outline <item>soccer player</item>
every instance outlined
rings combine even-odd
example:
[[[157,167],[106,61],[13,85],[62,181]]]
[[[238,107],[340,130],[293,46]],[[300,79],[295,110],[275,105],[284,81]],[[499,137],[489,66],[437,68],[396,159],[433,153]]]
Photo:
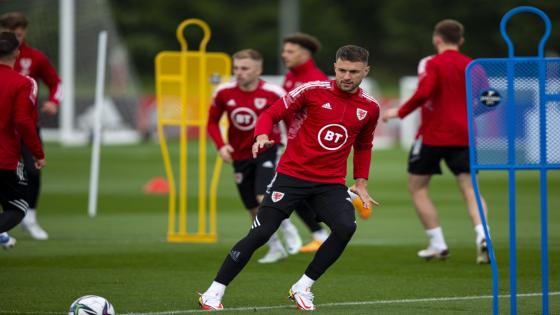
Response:
[[[255,124],[258,116],[286,93],[281,87],[266,82],[260,79],[263,59],[260,53],[251,49],[246,49],[233,54],[233,71],[236,81],[223,84],[217,88],[209,112],[207,129],[217,148],[220,156],[224,162],[233,164],[235,179],[240,196],[244,205],[248,210],[253,221],[256,216],[258,207],[262,200],[267,185],[272,180],[276,167],[278,152],[278,145],[271,148],[254,160],[251,151]],[[261,263],[274,263],[288,256],[276,233],[270,237],[268,253],[258,261]],[[301,241],[297,228],[287,219],[282,222],[282,230],[288,245],[299,242],[296,251],[301,247]],[[219,121],[225,111],[229,120],[228,136],[228,142],[224,141],[220,132]],[[276,126],[270,135],[279,145],[280,135],[280,129]]]
[[[211,310],[223,309],[221,302],[225,289],[249,261],[254,251],[264,244],[284,220],[302,200],[308,200],[321,221],[325,222],[331,230],[329,237],[318,250],[302,277],[289,289],[289,295],[299,309],[314,310],[312,285],[340,256],[356,230],[355,213],[345,183],[348,156],[354,147],[354,167],[355,189],[364,204],[370,206],[374,201],[367,191],[373,136],[379,116],[379,107],[376,101],[358,86],[369,71],[368,60],[369,53],[366,49],[348,44],[337,51],[334,66],[336,79],[332,81],[319,81],[306,83],[293,90],[259,116],[255,130],[256,141],[253,145],[253,156],[276,143],[269,135],[274,124],[293,113],[307,108],[307,117],[294,137],[288,140],[287,148],[278,165],[276,175],[268,187],[259,211],[248,234],[234,246],[226,257],[215,279],[206,292],[199,297],[199,303],[202,309]]]
[[[46,56],[40,51],[29,46],[25,41],[28,24],[26,16],[18,12],[12,12],[0,15],[0,29],[8,31],[14,32],[20,44],[19,50],[20,54],[15,64],[14,69],[23,75],[30,76],[36,81],[42,80],[49,88],[49,99],[42,104],[41,111],[51,115],[56,115],[61,99],[61,81],[55,69],[51,64]],[[32,238],[39,240],[44,240],[48,239],[48,233],[38,224],[36,211],[40,190],[40,182],[41,178],[40,170],[34,167],[34,159],[29,147],[24,143],[22,146],[22,151],[23,159],[29,182],[29,187],[26,199],[29,205],[29,209],[25,217],[22,222],[23,229],[30,234]],[[36,130],[40,137],[39,125]]]
[[[429,195],[429,181],[434,174],[441,174],[440,161],[444,160],[455,176],[460,190],[467,204],[467,209],[473,223],[476,235],[477,263],[489,263],[489,258],[483,228],[478,210],[470,176],[469,152],[465,79],[465,70],[471,59],[458,51],[464,40],[463,36],[464,30],[462,24],[454,20],[447,19],[436,24],[433,35],[433,43],[437,51],[436,55],[425,60],[425,70],[421,62],[418,87],[412,97],[399,108],[389,109],[383,115],[383,122],[396,117],[403,118],[420,106],[422,110],[421,124],[409,156],[408,165],[408,185],[417,214],[424,227],[430,243],[427,248],[418,252],[418,256],[425,259],[439,258],[444,259],[449,256],[449,250],[439,223],[437,211]],[[485,216],[487,211],[484,199],[483,202]]]
[[[39,169],[46,165],[45,158],[41,143],[36,131],[37,112],[35,108],[37,93],[37,87],[35,81],[28,77],[24,76],[13,70],[19,52],[18,48],[19,44],[15,34],[8,32],[0,32],[0,39],[0,95],[0,201],[3,211],[0,215],[0,245],[6,249],[14,246],[16,242],[15,238],[9,236],[7,232],[22,221],[29,206],[24,198],[27,191],[27,183],[21,160],[21,140],[27,145],[35,160],[34,167]]]

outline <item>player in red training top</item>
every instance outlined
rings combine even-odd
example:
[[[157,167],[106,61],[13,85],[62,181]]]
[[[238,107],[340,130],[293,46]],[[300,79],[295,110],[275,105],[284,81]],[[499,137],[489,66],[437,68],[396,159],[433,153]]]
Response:
[[[28,20],[23,14],[16,12],[3,14],[0,18],[0,29],[14,32],[20,43],[20,53],[15,65],[14,69],[23,75],[30,76],[38,82],[41,80],[49,87],[49,99],[42,104],[41,111],[51,115],[56,114],[61,100],[62,91],[61,86],[60,79],[55,69],[51,64],[46,56],[40,51],[27,45],[25,38],[28,24]],[[25,143],[22,146],[22,152],[24,164],[28,176],[29,184],[28,194],[26,198],[30,208],[22,222],[22,226],[34,239],[43,240],[48,239],[48,234],[38,223],[36,217],[36,212],[38,200],[40,192],[40,170],[34,167],[34,162],[33,155]],[[38,126],[37,131],[40,137],[40,131]]]
[[[21,156],[21,140],[27,145],[32,153],[35,160],[34,167],[41,168],[46,165],[45,157],[40,140],[36,132],[37,113],[35,107],[37,95],[37,87],[33,79],[19,74],[13,69],[18,53],[18,47],[19,43],[15,35],[11,32],[0,32],[0,39],[0,94],[0,201],[3,211],[0,215],[0,245],[6,249],[15,245],[15,238],[9,236],[7,232],[22,221],[28,209],[28,205],[25,199],[27,188],[27,181],[23,170],[23,166],[20,162]]]
[[[443,20],[436,25],[433,35],[433,42],[438,54],[425,60],[425,68],[420,66],[419,81],[418,88],[411,98],[399,108],[386,111],[383,116],[384,121],[393,118],[403,118],[417,108],[422,106],[421,125],[410,153],[408,164],[409,180],[408,184],[416,211],[426,231],[429,241],[428,247],[418,252],[418,256],[425,259],[439,258],[444,259],[450,255],[440,226],[436,209],[428,193],[430,178],[435,174],[441,174],[440,162],[442,158],[456,177],[459,188],[467,204],[467,208],[476,231],[477,263],[489,263],[485,237],[470,176],[469,152],[465,76],[465,70],[471,59],[458,51],[464,40],[462,23],[452,20]],[[487,210],[483,199],[485,215]]]
[[[370,205],[374,202],[367,192],[367,180],[369,173],[373,136],[379,116],[379,105],[358,86],[369,71],[367,50],[358,46],[348,45],[340,48],[337,52],[334,66],[337,80],[311,82],[296,88],[264,112],[258,119],[255,131],[256,141],[252,148],[254,155],[266,148],[274,146],[276,142],[268,136],[274,124],[293,112],[307,108],[307,117],[294,139],[289,139],[287,147],[279,162],[276,175],[268,187],[262,204],[249,233],[232,248],[221,267],[214,281],[205,293],[200,296],[199,303],[204,310],[223,309],[221,302],[226,287],[245,266],[256,249],[265,244],[284,219],[288,217],[300,200],[308,200],[320,219],[330,227],[331,234],[319,249],[303,275],[290,289],[290,297],[300,309],[315,310],[311,286],[341,255],[356,229],[355,214],[345,183],[348,157],[352,148],[354,149],[354,173],[356,192],[365,204]]]
[[[263,59],[260,53],[251,49],[246,49],[233,54],[233,73],[237,81],[223,84],[217,88],[209,111],[208,124],[208,132],[215,144],[223,161],[227,163],[233,163],[236,184],[244,206],[249,210],[252,220],[256,217],[258,207],[262,201],[266,186],[271,180],[275,172],[278,153],[278,145],[271,148],[257,158],[253,159],[251,150],[254,139],[254,129],[257,117],[277,100],[285,94],[284,90],[278,86],[266,82],[260,79]],[[258,261],[261,263],[273,263],[287,257],[287,253],[275,232],[270,239],[268,253]],[[282,222],[282,230],[288,244],[300,239],[297,228],[287,219]],[[220,130],[219,121],[225,111],[229,122],[228,135],[228,143],[224,142]],[[279,145],[280,141],[280,130],[276,127],[272,132],[271,136]]]

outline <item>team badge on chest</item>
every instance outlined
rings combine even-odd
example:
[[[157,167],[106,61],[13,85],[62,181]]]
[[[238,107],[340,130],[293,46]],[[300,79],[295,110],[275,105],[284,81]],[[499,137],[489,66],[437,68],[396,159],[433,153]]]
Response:
[[[273,202],[277,202],[281,200],[285,195],[284,193],[276,191],[273,191],[271,197],[271,198]]]
[[[261,109],[266,105],[267,101],[267,99],[265,98],[255,98],[254,101],[254,106],[258,109],[260,110]]]
[[[360,121],[362,120],[366,117],[367,113],[367,111],[360,108],[359,107],[356,111],[357,117]]]

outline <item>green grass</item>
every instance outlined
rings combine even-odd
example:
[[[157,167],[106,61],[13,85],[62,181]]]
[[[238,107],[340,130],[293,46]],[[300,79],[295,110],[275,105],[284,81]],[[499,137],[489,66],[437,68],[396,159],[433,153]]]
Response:
[[[166,242],[167,222],[167,197],[143,194],[142,187],[151,177],[164,175],[159,146],[151,144],[121,147],[102,147],[98,217],[92,219],[86,216],[90,152],[89,148],[66,148],[48,143],[46,148],[48,161],[44,174],[39,216],[41,224],[49,231],[50,240],[42,242],[32,240],[17,227],[12,232],[19,242],[13,250],[0,252],[0,314],[66,314],[70,303],[79,296],[93,294],[104,296],[112,302],[119,314],[143,313],[154,314],[187,314],[197,309],[195,292],[207,289],[229,248],[247,232],[250,225],[248,214],[243,209],[231,176],[231,167],[226,165],[222,173],[218,202],[218,244],[172,244]],[[491,272],[489,266],[475,265],[474,234],[453,177],[448,174],[434,178],[432,192],[452,255],[448,261],[425,262],[416,258],[416,251],[426,246],[426,238],[412,207],[406,187],[406,151],[394,150],[374,152],[370,182],[370,194],[381,203],[369,221],[358,220],[358,230],[343,256],[313,287],[320,314],[491,314],[492,299],[483,297],[491,294]],[[273,265],[259,265],[254,258],[227,290],[223,303],[234,314],[258,313],[283,314],[294,312],[294,308],[286,299],[288,287],[299,278],[310,260],[310,255],[300,254]],[[540,231],[538,175],[527,172],[518,176],[518,292],[523,293],[540,292]],[[496,172],[482,172],[480,178],[481,187],[490,206],[490,220],[499,263],[502,294],[508,294],[508,243],[507,176]],[[557,197],[560,189],[560,177],[557,172],[549,175],[549,219],[550,291],[560,291],[558,280],[560,273],[560,201]],[[540,314],[541,297],[518,298],[518,314]],[[550,309],[557,314],[560,309],[560,296],[550,297]],[[311,238],[298,219],[294,219],[305,241]],[[501,312],[509,313],[509,300],[500,299]],[[254,256],[262,256],[266,251],[263,247]],[[440,299],[457,296],[456,300]]]

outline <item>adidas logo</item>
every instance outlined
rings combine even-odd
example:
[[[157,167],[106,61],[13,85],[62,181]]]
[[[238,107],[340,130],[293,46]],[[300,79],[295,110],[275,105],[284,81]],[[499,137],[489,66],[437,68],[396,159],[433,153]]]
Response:
[[[330,103],[326,103],[324,104],[320,107],[327,109],[332,110],[331,104]]]
[[[234,99],[230,99],[226,104],[228,106],[236,106],[236,103]]]
[[[235,261],[237,262],[240,255],[240,252],[235,250],[232,250],[230,253],[230,257]]]

